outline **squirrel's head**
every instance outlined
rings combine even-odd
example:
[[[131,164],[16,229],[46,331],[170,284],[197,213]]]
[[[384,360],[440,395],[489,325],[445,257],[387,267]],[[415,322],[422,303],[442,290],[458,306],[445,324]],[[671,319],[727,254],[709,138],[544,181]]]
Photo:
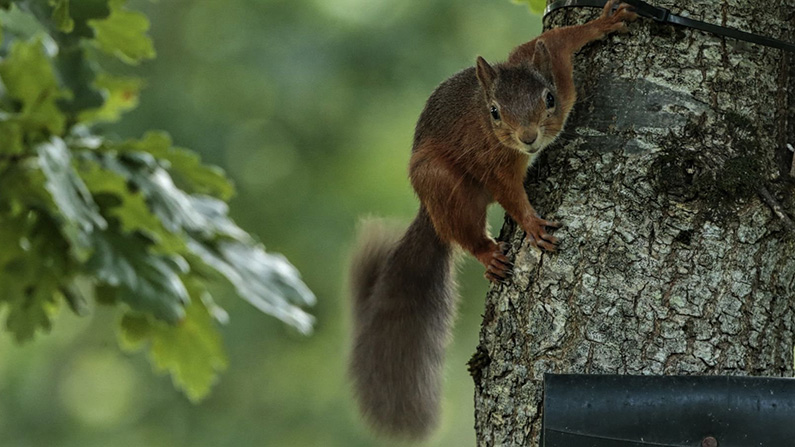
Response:
[[[480,56],[477,60],[476,74],[484,94],[483,113],[487,116],[496,137],[502,144],[527,154],[536,153],[554,141],[564,125],[568,111],[559,101],[552,74],[550,55],[544,43],[538,40],[532,62],[518,65],[500,65],[492,66]]]

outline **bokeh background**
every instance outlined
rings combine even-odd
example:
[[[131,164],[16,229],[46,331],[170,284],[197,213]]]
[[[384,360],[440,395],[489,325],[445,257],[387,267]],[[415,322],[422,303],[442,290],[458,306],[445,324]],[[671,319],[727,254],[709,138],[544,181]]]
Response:
[[[357,416],[345,375],[349,322],[345,267],[359,218],[369,215],[389,217],[408,223],[418,207],[406,177],[414,123],[433,87],[450,75],[472,64],[478,53],[491,61],[504,60],[511,48],[540,33],[540,18],[508,0],[448,0],[426,1],[372,0],[174,0],[164,1],[132,0],[128,5],[149,15],[158,58],[125,71],[147,80],[138,108],[105,131],[123,137],[138,137],[151,128],[169,131],[177,145],[197,150],[205,161],[221,166],[236,183],[239,195],[232,201],[232,214],[242,227],[259,237],[269,250],[286,254],[318,297],[316,332],[309,338],[260,313],[224,288],[218,301],[230,312],[230,323],[221,330],[231,364],[207,399],[195,406],[171,386],[169,376],[155,374],[144,355],[120,352],[113,329],[117,314],[99,307],[83,319],[62,310],[52,332],[18,348],[7,333],[0,333],[0,446],[351,446],[396,445],[373,437]],[[428,446],[474,446],[473,384],[465,365],[476,348],[486,283],[480,266],[468,256],[459,266],[460,312],[447,360],[442,424]],[[502,213],[497,207],[491,212],[492,232],[498,232]]]

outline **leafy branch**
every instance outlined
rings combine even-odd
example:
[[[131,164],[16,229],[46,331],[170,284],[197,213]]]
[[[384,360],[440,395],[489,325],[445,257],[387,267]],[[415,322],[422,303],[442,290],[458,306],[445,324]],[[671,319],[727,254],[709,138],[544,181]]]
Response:
[[[137,78],[113,75],[102,68],[102,62],[114,58],[131,65],[156,57],[145,15],[126,9],[124,0],[99,0],[71,3],[67,0],[0,0],[0,309],[5,308],[5,326],[20,343],[50,329],[54,315],[65,302],[75,313],[85,314],[91,301],[120,308],[120,344],[125,350],[147,347],[156,369],[170,372],[175,382],[194,401],[205,396],[227,363],[216,325],[227,317],[209,292],[212,281],[226,281],[251,305],[309,334],[314,320],[300,307],[314,304],[314,297],[285,257],[269,253],[229,217],[227,203],[235,191],[221,169],[203,164],[193,152],[173,146],[166,132],[150,132],[138,140],[116,141],[95,132],[96,123],[119,121],[123,113],[135,107],[143,82]]]

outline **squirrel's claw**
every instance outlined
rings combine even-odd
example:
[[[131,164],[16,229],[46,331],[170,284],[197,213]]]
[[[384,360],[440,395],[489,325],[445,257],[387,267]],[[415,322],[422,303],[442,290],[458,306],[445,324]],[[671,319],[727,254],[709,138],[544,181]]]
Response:
[[[605,33],[610,33],[618,31],[623,32],[627,30],[626,23],[636,20],[638,16],[633,7],[626,3],[620,3],[618,7],[613,10],[615,4],[619,2],[619,0],[611,0],[606,3],[601,15],[600,20],[605,24],[603,29]]]
[[[501,283],[511,275],[514,264],[509,260],[505,254],[509,247],[507,243],[501,241],[491,252],[486,255],[486,262],[481,261],[486,265],[486,271],[484,275],[488,280],[494,283]]]
[[[633,20],[638,17],[635,12],[635,8],[631,5],[627,3],[619,3],[621,0],[609,0],[605,5],[601,14],[601,18],[614,18],[617,16],[624,16],[621,20]],[[626,17],[632,15],[636,16],[629,19]],[[616,7],[617,2],[618,3],[620,4]]]
[[[485,278],[491,282],[495,284],[499,284],[503,283],[512,272],[509,272],[503,276],[498,276],[497,274],[487,270],[484,275]]]
[[[531,245],[535,247],[543,250],[549,252],[556,252],[558,240],[553,236],[546,233],[536,236],[527,233],[527,239]],[[551,239],[549,241],[546,239]]]
[[[539,217],[535,217],[525,230],[526,232],[526,238],[531,245],[548,252],[554,252],[557,250],[558,238],[546,232],[545,227],[556,228],[560,228],[562,225],[558,222],[545,220]]]
[[[557,229],[562,227],[562,224],[559,222],[546,220],[538,217],[537,222],[543,227],[548,227]]]

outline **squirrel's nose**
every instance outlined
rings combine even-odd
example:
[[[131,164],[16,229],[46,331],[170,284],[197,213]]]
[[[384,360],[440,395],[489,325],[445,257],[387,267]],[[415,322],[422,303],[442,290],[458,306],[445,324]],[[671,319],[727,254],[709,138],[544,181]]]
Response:
[[[525,131],[521,134],[520,139],[520,141],[528,146],[533,144],[536,141],[537,137],[537,132],[535,131]]]

